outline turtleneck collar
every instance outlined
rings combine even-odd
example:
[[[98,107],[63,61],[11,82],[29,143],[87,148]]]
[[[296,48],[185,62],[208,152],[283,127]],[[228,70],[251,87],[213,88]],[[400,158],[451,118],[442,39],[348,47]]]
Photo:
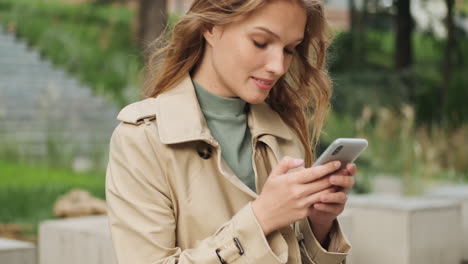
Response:
[[[238,116],[246,113],[245,112],[246,102],[240,98],[230,98],[219,96],[215,94],[210,92],[193,80],[192,81],[194,85],[196,94],[201,108],[203,112],[216,113],[217,115],[230,116]]]

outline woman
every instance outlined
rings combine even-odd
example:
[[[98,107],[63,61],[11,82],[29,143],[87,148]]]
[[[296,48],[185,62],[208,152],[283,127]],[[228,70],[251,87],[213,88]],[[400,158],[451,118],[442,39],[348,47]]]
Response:
[[[106,186],[113,240],[119,263],[342,263],[350,247],[340,230],[336,218],[343,210],[346,200],[346,191],[354,185],[355,165],[349,164],[339,172],[340,164],[335,162],[311,168],[313,154],[330,101],[331,82],[324,68],[327,44],[322,3],[317,0],[195,0],[189,11],[175,27],[170,40],[152,55],[147,67],[148,99],[126,106],[117,117],[121,122],[112,135]],[[311,138],[308,129],[307,109],[313,112]]]

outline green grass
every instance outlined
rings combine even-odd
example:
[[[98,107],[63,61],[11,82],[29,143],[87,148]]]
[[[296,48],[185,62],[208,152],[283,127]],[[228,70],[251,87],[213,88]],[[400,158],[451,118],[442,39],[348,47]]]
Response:
[[[39,223],[44,220],[53,218],[53,206],[57,198],[74,188],[78,188],[86,190],[95,196],[104,199],[105,195],[105,179],[104,172],[99,172],[77,173],[67,169],[53,168],[42,166],[34,166],[4,161],[0,161],[0,204],[2,205],[0,209],[0,223],[13,223],[26,225],[32,227],[31,233],[35,234]]]

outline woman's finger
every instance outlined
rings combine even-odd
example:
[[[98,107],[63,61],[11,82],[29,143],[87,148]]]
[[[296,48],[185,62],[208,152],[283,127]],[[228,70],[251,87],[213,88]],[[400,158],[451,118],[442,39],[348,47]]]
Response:
[[[273,168],[270,174],[272,176],[281,175],[285,174],[290,170],[298,167],[303,165],[304,161],[301,159],[296,159],[286,156]]]
[[[347,175],[355,175],[357,172],[357,166],[353,163],[348,163],[346,166],[346,170],[347,170],[349,174]]]
[[[347,163],[345,167],[339,171],[334,174],[341,175],[348,175],[352,176],[356,174],[357,170],[357,168],[355,164],[353,163]]]
[[[323,190],[312,194],[308,196],[304,199],[304,203],[306,207],[309,207],[316,203],[320,203],[321,196],[325,194],[329,193],[333,191],[332,188],[328,188],[328,189]]]
[[[308,196],[318,192],[322,191],[326,189],[331,189],[332,185],[329,180],[328,177],[324,177],[315,181],[301,185],[300,189],[301,188],[302,189],[305,196]]]
[[[291,175],[295,181],[297,183],[298,183],[302,184],[311,182],[323,177],[334,172],[338,169],[340,168],[341,164],[339,161],[333,161],[319,166],[308,168],[305,169],[297,172],[295,172]]]
[[[347,200],[347,195],[343,192],[337,192],[333,193],[325,193],[320,196],[320,201],[321,203],[340,204],[345,204]]]
[[[329,179],[330,184],[334,185],[335,186],[341,187],[346,190],[350,189],[354,186],[355,182],[355,180],[354,176],[340,175],[331,175]]]
[[[316,203],[313,205],[314,209],[315,209],[319,211],[331,214],[338,215],[344,210],[344,204],[328,204],[320,203]]]
[[[344,168],[339,171],[334,173],[336,175],[350,175],[350,174],[347,168]]]

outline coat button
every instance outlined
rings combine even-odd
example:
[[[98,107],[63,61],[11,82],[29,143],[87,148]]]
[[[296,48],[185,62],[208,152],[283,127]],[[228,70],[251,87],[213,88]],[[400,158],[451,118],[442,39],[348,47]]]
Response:
[[[204,145],[206,146],[201,147],[197,149],[198,154],[202,159],[206,159],[205,160],[210,158],[212,154],[212,150],[210,146]]]

